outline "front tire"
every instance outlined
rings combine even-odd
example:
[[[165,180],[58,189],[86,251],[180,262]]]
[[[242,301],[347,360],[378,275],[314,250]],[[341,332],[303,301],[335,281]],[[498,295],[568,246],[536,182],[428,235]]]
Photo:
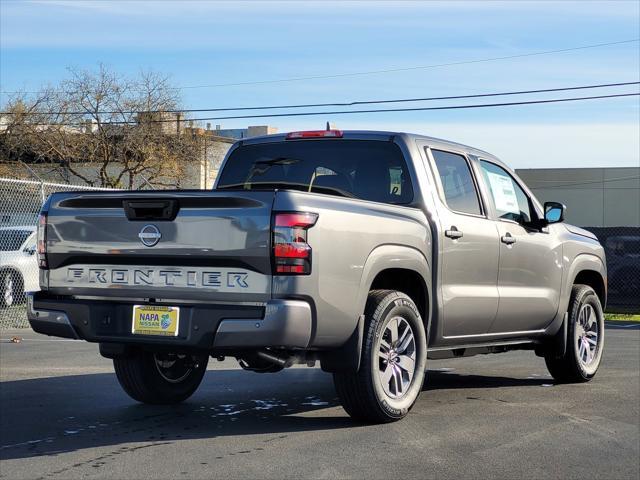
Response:
[[[355,420],[367,423],[387,423],[402,419],[412,407],[421,391],[426,369],[427,345],[424,324],[416,306],[410,297],[400,292],[388,290],[374,290],[369,293],[365,313],[365,336],[362,348],[360,370],[355,373],[335,373],[333,377],[338,396],[346,412]]]
[[[601,362],[604,344],[604,316],[598,296],[592,288],[586,285],[574,285],[571,296],[568,320],[566,347],[564,355],[559,357],[552,352],[545,354],[545,362],[550,373],[557,382],[564,383],[576,383],[590,381],[595,375]]]
[[[0,307],[8,308],[14,305],[24,302],[24,292],[22,286],[22,280],[19,274],[12,271],[7,271],[0,273]]]
[[[161,354],[141,351],[128,356],[116,357],[113,361],[116,375],[121,386],[130,397],[142,403],[162,405],[175,404],[183,401],[190,397],[200,385],[208,364],[208,355],[201,356],[184,354]]]

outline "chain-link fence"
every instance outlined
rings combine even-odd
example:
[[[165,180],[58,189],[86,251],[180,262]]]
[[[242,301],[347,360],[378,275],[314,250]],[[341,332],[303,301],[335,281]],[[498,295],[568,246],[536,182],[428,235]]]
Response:
[[[36,224],[38,214],[43,203],[50,194],[57,191],[90,190],[94,188],[83,186],[51,183],[5,178],[0,178],[0,328],[27,327],[25,308],[25,292],[38,290],[38,268],[36,254]]]
[[[608,277],[608,298],[606,311],[614,313],[640,313],[640,227],[620,226],[618,227],[584,227],[596,235],[603,246],[606,254]]]
[[[38,268],[35,250],[36,242],[35,236],[37,216],[42,204],[49,194],[57,191],[92,190],[92,187],[64,184],[59,184],[4,178],[0,178],[0,328],[27,327],[24,299],[24,291],[38,290]],[[605,249],[607,257],[609,293],[607,311],[613,312],[634,313],[640,312],[640,227],[585,227],[596,235]]]

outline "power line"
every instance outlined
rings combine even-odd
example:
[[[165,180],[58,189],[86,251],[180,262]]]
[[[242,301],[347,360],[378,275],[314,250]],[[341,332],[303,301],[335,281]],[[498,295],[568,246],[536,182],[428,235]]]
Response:
[[[190,85],[178,87],[169,87],[170,90],[183,90],[211,88],[239,86],[282,83],[312,80],[338,78],[382,74],[427,69],[442,68],[461,65],[482,63],[512,59],[561,53],[602,47],[623,44],[638,42],[640,38],[625,40],[558,49],[495,57],[427,65],[384,69],[367,71],[338,73],[333,74],[306,76],[277,79],[251,81],[228,83],[197,85]],[[36,91],[28,91],[24,92],[16,91],[2,91],[3,94],[29,93],[40,93]]]
[[[393,99],[341,102],[263,106],[256,106],[213,108],[189,109],[176,109],[162,110],[163,113],[185,113],[208,112],[263,110],[270,110],[290,108],[308,108],[341,106],[345,107],[359,105],[417,102],[443,100],[478,98],[486,97],[507,96],[553,92],[626,86],[640,84],[639,80],[634,82],[625,82],[543,89],[514,91],[490,93],[463,95]],[[112,110],[110,111],[100,111],[42,112],[0,112],[5,115],[80,115],[119,114],[154,113],[155,111]]]
[[[336,115],[360,113],[406,112],[411,111],[423,111],[444,110],[465,109],[495,107],[525,105],[587,100],[634,96],[640,96],[640,93],[629,93],[627,94],[617,94],[556,99],[514,102],[486,104],[479,104],[448,106],[434,107],[422,107],[406,108],[384,109],[358,110],[336,111],[308,112],[296,112],[281,114],[269,114],[259,115],[237,116],[215,117],[192,119],[196,121],[217,120],[238,119],[280,117],[310,116],[317,115]]]
[[[539,180],[531,181],[528,183],[536,184],[541,182],[550,183],[554,184],[548,185],[541,185],[533,187],[529,186],[532,190],[541,189],[545,189],[564,188],[576,186],[594,185],[598,185],[607,183],[614,182],[629,180],[634,180],[639,179],[640,181],[640,176],[629,176],[625,177],[621,177],[591,181],[575,182],[571,183],[552,183],[558,181],[556,180]],[[637,187],[617,187],[617,189],[637,189]]]
[[[353,114],[399,112],[451,110],[499,107],[540,104],[590,100],[599,99],[640,96],[640,93],[626,93],[624,94],[616,94],[593,96],[563,98],[514,102],[483,104],[457,105],[430,107],[397,108],[387,109],[348,110],[309,112],[296,112],[234,116],[212,117],[189,119],[191,121],[226,120],[233,119],[268,118],[285,117],[318,116]],[[84,126],[80,123],[60,123],[56,124],[46,123],[32,123],[31,126],[45,126],[49,125],[64,126]],[[102,125],[126,125],[136,124],[139,122],[133,121],[111,121],[109,122],[103,122]],[[175,123],[176,119],[159,119],[157,120],[145,120],[144,123]]]

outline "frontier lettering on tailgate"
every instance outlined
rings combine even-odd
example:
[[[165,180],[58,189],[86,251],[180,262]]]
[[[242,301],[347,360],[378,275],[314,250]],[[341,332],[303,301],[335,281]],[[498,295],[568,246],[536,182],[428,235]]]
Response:
[[[72,283],[81,283],[95,285],[121,285],[166,287],[170,286],[181,287],[198,287],[244,289],[249,287],[249,274],[241,271],[191,270],[139,268],[124,269],[69,267],[67,271],[66,281]]]

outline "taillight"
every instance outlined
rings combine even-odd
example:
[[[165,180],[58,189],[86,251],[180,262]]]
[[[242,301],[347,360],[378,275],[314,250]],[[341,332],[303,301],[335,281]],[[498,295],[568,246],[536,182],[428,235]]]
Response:
[[[46,234],[47,220],[47,212],[41,212],[38,218],[37,237],[37,254],[38,264],[40,268],[44,269],[48,268],[46,242],[47,238]]]
[[[286,135],[286,140],[300,139],[313,138],[342,138],[344,133],[340,130],[334,130],[330,129],[328,130],[323,130],[303,131],[291,132]]]
[[[311,248],[307,242],[307,230],[317,222],[318,215],[314,213],[292,212],[288,213],[275,213],[273,224],[273,242],[274,274],[284,274],[293,275],[300,274],[305,275],[311,273]]]

